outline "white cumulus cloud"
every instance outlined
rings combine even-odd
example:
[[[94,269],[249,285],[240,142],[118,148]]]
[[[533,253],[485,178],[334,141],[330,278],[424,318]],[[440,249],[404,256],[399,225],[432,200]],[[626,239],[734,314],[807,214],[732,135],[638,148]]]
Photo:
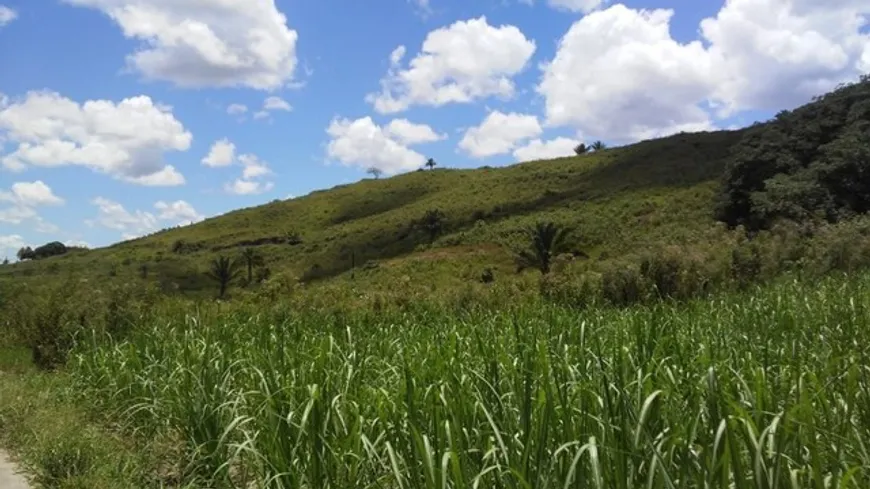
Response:
[[[674,11],[666,10],[640,11],[617,5],[605,10],[592,13],[575,22],[560,42],[556,56],[546,67],[538,91],[545,97],[547,120],[552,125],[575,125],[583,134],[603,139],[638,139],[681,130],[703,129],[711,126],[707,113],[697,104],[708,98],[713,88],[711,61],[700,41],[682,45],[670,37],[669,23]]]
[[[18,182],[13,184],[10,191],[4,191],[0,190],[0,202],[9,202],[15,205],[30,207],[49,205],[59,205],[64,203],[64,200],[57,196],[50,187],[40,180],[32,182]]]
[[[8,207],[0,207],[0,222],[18,225],[27,222],[31,223],[32,229],[42,233],[52,233],[58,230],[56,226],[45,221],[38,213],[36,208],[43,206],[56,206],[64,204],[64,200],[56,195],[49,186],[40,180],[32,182],[17,182],[12,185],[9,191],[0,190],[0,203],[8,203]]]
[[[677,132],[713,129],[717,119],[745,110],[777,110],[797,106],[843,82],[853,80],[870,67],[870,34],[866,29],[870,3],[857,0],[841,0],[821,4],[810,0],[727,0],[716,16],[701,21],[698,40],[679,43],[669,34],[673,9],[635,10],[620,4],[588,14],[575,22],[560,41],[555,57],[543,66],[543,75],[537,90],[545,99],[546,120],[549,125],[575,127],[583,137],[608,140],[638,140]]]
[[[545,141],[538,139],[531,140],[526,145],[517,148],[513,151],[513,155],[519,162],[528,161],[550,159],[571,156],[575,155],[574,148],[580,144],[580,141],[571,138],[559,137],[554,139]]]
[[[192,136],[174,116],[169,108],[155,103],[147,96],[128,98],[116,103],[108,100],[91,100],[80,104],[53,92],[29,92],[24,99],[0,105],[0,138],[17,145],[12,152],[2,156],[0,163],[8,169],[21,171],[29,165],[47,167],[70,165],[83,166],[127,181],[144,185],[178,185],[184,183],[183,177],[172,167],[164,164],[163,154],[170,151],[185,151],[190,147]]]
[[[248,111],[248,107],[244,104],[232,103],[227,108],[227,113],[231,115],[242,115]]]
[[[237,195],[258,195],[269,191],[274,188],[274,184],[271,182],[261,182],[242,179],[237,179],[232,182],[225,185],[225,190],[229,193]]]
[[[285,100],[280,97],[275,96],[271,96],[266,98],[264,102],[263,109],[269,111],[291,111],[292,109],[291,105]]]
[[[446,135],[436,133],[429,125],[412,123],[406,119],[394,119],[384,128],[387,134],[406,145],[428,143],[446,139]]]
[[[344,118],[333,120],[327,130],[331,139],[327,147],[327,156],[349,166],[365,168],[376,167],[388,175],[419,168],[426,162],[426,158],[421,154],[409,148],[409,145],[432,141],[443,138],[428,126],[411,123],[407,120],[393,121],[385,127],[378,126],[369,116],[353,120]]]
[[[458,147],[475,158],[482,158],[510,152],[521,142],[539,136],[543,130],[536,116],[514,113],[503,113],[499,111],[490,112],[480,125],[467,129]]]
[[[8,24],[17,18],[17,12],[14,10],[4,5],[0,5],[0,28]]]
[[[394,113],[403,111],[414,105],[441,106],[450,103],[466,103],[479,98],[491,96],[511,97],[516,89],[511,78],[523,70],[536,48],[535,43],[527,38],[517,27],[511,25],[491,26],[483,15],[479,18],[463,21],[430,32],[424,42],[420,53],[410,61],[407,67],[403,68],[399,65],[405,53],[404,45],[399,47],[390,55],[391,67],[389,73],[381,82],[381,92],[369,94],[366,98],[379,113]]]
[[[90,202],[97,207],[97,217],[84,222],[90,226],[100,226],[120,232],[123,239],[132,239],[156,231],[164,226],[186,225],[200,221],[204,218],[192,205],[183,200],[172,202],[159,201],[154,204],[157,214],[143,210],[128,211],[121,203],[102,197],[97,197]]]
[[[201,163],[206,166],[215,167],[221,167],[228,166],[234,163],[236,147],[228,139],[224,138],[213,143],[207,156],[201,160]]]
[[[274,0],[249,0],[245,1],[221,0],[64,0],[69,4],[97,9],[105,13],[119,25],[125,37],[141,41],[138,49],[127,57],[127,65],[149,79],[166,80],[182,87],[229,86],[244,86],[256,89],[276,89],[291,82],[297,65],[296,48],[298,33],[288,27],[286,16],[277,9]]]
[[[858,0],[840,0],[825,2],[806,0],[728,0],[715,18],[704,19],[701,24],[701,33],[710,44],[709,56],[713,59],[716,88],[715,96],[730,110],[790,108],[808,101],[814,96],[831,90],[839,83],[852,80],[870,68],[870,32],[866,29],[870,15],[870,2]]]
[[[211,147],[208,155],[201,160],[202,164],[211,167],[226,167],[237,164],[242,167],[242,177],[233,182],[227,183],[224,187],[227,192],[239,195],[264,193],[274,187],[272,182],[257,182],[253,180],[273,174],[267,163],[252,153],[236,154],[236,146],[226,138],[215,142]]]
[[[185,225],[201,221],[205,217],[198,213],[191,204],[183,200],[178,200],[170,203],[162,201],[156,202],[154,206],[159,213],[158,218],[162,220],[175,221],[182,225]]]

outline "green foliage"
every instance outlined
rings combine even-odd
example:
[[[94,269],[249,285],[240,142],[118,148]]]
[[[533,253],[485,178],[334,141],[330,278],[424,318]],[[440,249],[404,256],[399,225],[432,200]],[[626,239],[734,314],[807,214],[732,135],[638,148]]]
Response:
[[[800,487],[862,488],[870,484],[870,460],[865,449],[870,438],[870,412],[863,401],[870,388],[859,367],[870,360],[862,347],[870,330],[870,276],[805,282],[783,281],[747,294],[727,294],[696,301],[617,309],[588,304],[582,311],[538,303],[517,304],[496,310],[424,308],[377,314],[361,311],[333,314],[239,305],[230,311],[215,305],[194,311],[180,310],[141,324],[132,338],[83,348],[70,369],[81,389],[111,412],[119,413],[131,431],[179,436],[182,480],[198,480],[206,487],[474,487],[601,487],[667,489],[678,487],[766,489]]]
[[[594,151],[601,151],[608,148],[607,147],[601,140],[596,140],[596,141],[592,143],[588,148]]]
[[[438,236],[444,231],[446,217],[443,212],[437,209],[432,209],[426,211],[422,218],[418,221],[417,226],[421,229],[428,235],[429,243],[433,243]]]
[[[574,149],[575,154],[579,156],[585,154],[589,151],[589,147],[587,147],[585,143],[579,143]]]
[[[425,164],[423,165],[426,167],[430,169],[430,170],[434,170],[434,169],[437,164],[437,163],[433,158],[429,158]]]
[[[351,263],[343,250],[354,249],[358,263],[379,262],[382,268],[412,268],[417,257],[437,249],[438,258],[427,261],[433,266],[409,274],[416,283],[435,283],[441,289],[460,287],[467,280],[454,272],[454,267],[492,268],[507,280],[513,260],[508,251],[494,244],[513,240],[516,229],[528,227],[539,221],[554,221],[584,230],[584,246],[591,250],[606,249],[613,258],[656,242],[690,242],[700,231],[712,225],[710,205],[715,190],[712,182],[722,174],[729,147],[741,138],[738,132],[720,132],[677,135],[576,158],[518,164],[506,167],[402,174],[388,179],[369,179],[292,199],[236,211],[189,226],[174,228],[104,248],[0,267],[0,280],[35,283],[70,274],[95,281],[105,282],[113,265],[129,260],[130,266],[116,268],[111,282],[123,283],[131,281],[159,284],[165,292],[188,298],[213,296],[214,284],[201,270],[217,257],[249,246],[268,259],[268,266],[274,274],[300,278],[316,262],[324,273],[317,284],[344,280]],[[429,235],[413,227],[422,215],[433,209],[440,210],[448,224],[429,248]],[[149,263],[148,279],[142,281],[134,264]],[[369,286],[392,295],[389,283],[372,281]]]
[[[217,283],[219,287],[219,291],[218,298],[223,299],[229,286],[238,278],[241,272],[238,266],[238,262],[229,257],[220,256],[211,262],[209,271],[207,272],[207,276]]]
[[[770,123],[750,129],[743,141],[734,147],[732,160],[725,176],[716,217],[732,226],[742,225],[751,230],[766,229],[779,219],[803,220],[816,219],[835,221],[870,210],[870,76],[865,76],[857,83],[845,86],[805,106],[790,112],[782,112]]]
[[[54,256],[59,256],[67,253],[69,249],[61,242],[54,241],[38,247],[34,250],[29,247],[22,248],[18,251],[17,256],[19,260],[38,260]]]
[[[538,270],[544,275],[550,273],[551,267],[556,256],[569,251],[571,244],[571,230],[552,222],[540,222],[525,231],[528,242],[525,249],[517,250],[516,255],[517,270],[521,271],[528,268],[534,268]]]
[[[248,247],[243,250],[241,254],[241,258],[244,262],[247,270],[247,278],[246,282],[249,286],[253,283],[254,275],[254,268],[263,266],[264,261],[262,256],[257,253],[255,249]]]

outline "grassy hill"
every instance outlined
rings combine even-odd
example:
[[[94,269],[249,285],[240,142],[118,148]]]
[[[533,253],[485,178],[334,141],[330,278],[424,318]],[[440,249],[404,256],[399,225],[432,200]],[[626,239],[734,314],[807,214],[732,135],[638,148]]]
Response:
[[[586,155],[525,163],[507,167],[466,170],[443,169],[415,172],[381,180],[369,180],[312,193],[304,197],[236,211],[189,226],[171,229],[104,248],[0,267],[0,278],[74,274],[89,277],[140,278],[143,264],[148,268],[147,277],[186,293],[214,288],[202,272],[216,255],[236,255],[242,247],[254,247],[263,257],[271,272],[306,278],[327,278],[347,272],[354,264],[370,269],[373,263],[388,266],[426,261],[445,262],[448,269],[457,262],[511,269],[511,256],[505,246],[516,232],[534,221],[546,219],[576,227],[579,248],[594,256],[604,253],[619,254],[660,240],[685,241],[712,224],[712,201],[731,146],[742,138],[741,130],[677,135]],[[445,215],[444,231],[431,246],[427,234],[413,226],[427,211],[437,209]]]

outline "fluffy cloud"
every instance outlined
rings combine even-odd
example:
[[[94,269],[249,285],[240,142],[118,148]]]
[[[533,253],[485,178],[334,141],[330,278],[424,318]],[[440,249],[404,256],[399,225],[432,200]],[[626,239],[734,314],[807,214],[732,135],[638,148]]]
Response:
[[[403,144],[408,145],[428,143],[446,139],[446,135],[436,133],[430,126],[423,124],[416,124],[411,122],[406,119],[393,119],[385,128],[386,133]]]
[[[0,28],[8,24],[17,18],[17,12],[9,7],[0,4]]]
[[[458,147],[475,158],[483,158],[509,152],[523,141],[540,135],[543,131],[536,116],[513,113],[506,114],[499,111],[492,111],[479,126],[467,129]]]
[[[586,135],[604,139],[638,139],[681,130],[710,128],[709,116],[697,105],[708,97],[713,89],[711,61],[700,41],[681,45],[669,36],[669,22],[674,12],[667,10],[637,11],[617,4],[607,10],[591,13],[575,23],[561,40],[556,56],[546,67],[538,90],[545,98],[548,123],[555,125],[574,125]]]
[[[50,187],[40,180],[32,182],[18,182],[13,184],[10,191],[0,191],[0,202],[9,202],[14,205],[26,207],[32,207],[48,205],[59,205],[64,203],[63,199],[55,195]]]
[[[263,109],[269,111],[291,111],[292,109],[291,105],[285,100],[280,97],[275,96],[271,96],[266,98],[264,102]]]
[[[274,186],[272,182],[262,182],[240,179],[236,179],[236,180],[225,185],[225,190],[229,193],[237,195],[258,195],[270,191]]]
[[[213,143],[207,156],[201,160],[201,164],[212,167],[221,167],[228,166],[234,163],[235,159],[235,153],[236,149],[234,144],[225,138]]]
[[[92,226],[98,225],[110,229],[119,231],[124,239],[132,239],[158,230],[161,226],[172,225],[184,225],[199,221],[204,218],[190,204],[182,200],[169,203],[162,201],[155,202],[154,208],[160,213],[156,215],[152,212],[137,210],[130,212],[120,203],[101,197],[96,197],[91,203],[97,207],[98,214],[96,218],[85,221],[87,225]]]
[[[225,138],[214,143],[206,157],[201,160],[202,164],[212,167],[225,167],[238,164],[242,167],[242,178],[223,186],[227,192],[238,195],[255,194],[263,193],[273,188],[273,182],[256,182],[252,180],[272,174],[272,172],[267,163],[259,159],[256,155],[248,153],[236,155],[236,146]]]
[[[144,185],[178,185],[184,183],[183,177],[173,167],[165,165],[162,154],[169,151],[185,151],[190,147],[192,136],[172,114],[170,108],[156,104],[147,96],[129,98],[117,103],[106,100],[94,100],[79,104],[54,92],[29,92],[23,100],[0,105],[0,137],[18,145],[16,149],[0,159],[1,164],[10,170],[22,170],[28,165],[49,167],[65,165],[81,165],[123,180]]]
[[[528,161],[559,158],[574,155],[574,148],[581,143],[575,139],[560,137],[551,140],[545,141],[538,139],[534,139],[524,146],[518,148],[513,151],[513,156],[519,161]]]
[[[14,183],[9,191],[0,191],[0,203],[4,202],[10,204],[7,208],[0,208],[0,222],[19,225],[25,222],[30,222],[33,230],[43,233],[50,233],[57,232],[58,228],[54,225],[45,221],[38,214],[36,208],[43,206],[55,206],[64,204],[64,200],[54,194],[51,188],[42,181],[37,180],[33,182],[20,182]]]
[[[243,154],[239,156],[239,161],[243,167],[242,177],[248,180],[271,174],[271,171],[266,163],[260,160],[256,155],[250,154]]]
[[[516,26],[506,25],[498,27],[490,26],[485,17],[463,21],[459,21],[449,26],[430,32],[423,44],[421,53],[411,60],[407,68],[401,68],[400,63],[405,53],[404,45],[397,48],[391,55],[391,69],[381,83],[381,93],[369,94],[366,98],[379,113],[394,113],[403,111],[414,105],[441,106],[450,103],[463,103],[487,96],[511,97],[515,89],[511,78],[524,68],[535,50],[535,43],[526,38]]]
[[[6,258],[12,256],[19,250],[27,245],[22,236],[15,234],[11,235],[0,235],[0,253],[3,253],[3,257]]]
[[[124,208],[121,204],[102,197],[97,197],[91,202],[98,208],[98,217],[92,220],[85,221],[87,224],[92,226],[98,224],[109,229],[125,232],[129,235],[136,234],[140,235],[157,229],[158,221],[157,217],[152,213],[139,210],[131,213]]]
[[[234,103],[235,104],[230,104],[227,108],[227,113],[231,115],[240,115],[245,114],[248,110],[247,105]]]
[[[175,221],[182,225],[194,223],[202,220],[205,217],[198,213],[192,205],[183,200],[179,200],[169,203],[162,201],[156,202],[154,207],[159,213],[158,218],[162,220]]]
[[[816,2],[809,0],[728,0],[716,17],[702,20],[701,33],[710,44],[709,56],[713,59],[717,81],[715,97],[732,110],[755,108],[776,110],[805,103],[813,96],[833,89],[839,83],[853,79],[870,68],[870,32],[866,31],[870,3],[859,0],[840,0],[829,2]]]
[[[712,129],[714,120],[742,110],[790,108],[853,78],[870,66],[870,34],[865,32],[866,15],[870,13],[870,4],[856,0],[842,0],[824,5],[806,0],[728,0],[716,16],[704,20],[700,26],[701,39],[687,43],[675,42],[669,31],[673,10],[632,10],[620,4],[588,15],[575,22],[560,42],[555,58],[545,65],[538,91],[545,99],[547,122],[552,125],[570,125],[592,139],[636,140],[675,132]]]
[[[393,121],[385,127],[379,127],[369,116],[355,120],[343,119],[334,119],[326,131],[332,139],[327,145],[327,156],[347,165],[365,168],[376,167],[389,175],[419,168],[427,161],[423,155],[409,148],[409,145],[432,141],[443,138],[428,126],[415,124],[405,120]]]
[[[223,86],[245,86],[257,89],[274,89],[291,82],[297,63],[296,52],[297,32],[288,28],[285,16],[277,9],[274,0],[251,0],[243,2],[224,0],[64,0],[70,4],[98,9],[106,14],[120,26],[125,37],[142,41],[138,50],[127,57],[127,65],[150,79],[165,80],[184,87]]]
[[[272,112],[281,111],[289,112],[292,111],[292,106],[287,101],[280,97],[274,96],[270,96],[265,99],[262,108],[253,115],[254,120],[259,120],[268,118]]]

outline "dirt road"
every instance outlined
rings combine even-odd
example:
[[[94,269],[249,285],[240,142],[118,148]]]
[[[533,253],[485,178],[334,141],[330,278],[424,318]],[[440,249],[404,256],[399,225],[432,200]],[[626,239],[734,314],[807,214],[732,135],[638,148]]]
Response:
[[[0,450],[0,488],[5,489],[29,489],[30,487],[22,476],[18,474],[18,467],[11,462],[6,452]]]

